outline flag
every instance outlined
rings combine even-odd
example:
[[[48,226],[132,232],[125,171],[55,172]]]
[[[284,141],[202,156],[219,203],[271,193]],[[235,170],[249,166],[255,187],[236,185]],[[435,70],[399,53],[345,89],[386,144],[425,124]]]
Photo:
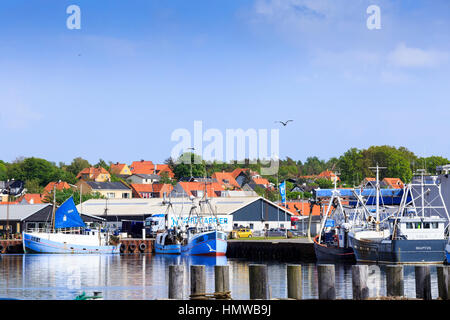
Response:
[[[279,186],[279,191],[281,196],[282,202],[286,203],[286,185],[284,180]]]

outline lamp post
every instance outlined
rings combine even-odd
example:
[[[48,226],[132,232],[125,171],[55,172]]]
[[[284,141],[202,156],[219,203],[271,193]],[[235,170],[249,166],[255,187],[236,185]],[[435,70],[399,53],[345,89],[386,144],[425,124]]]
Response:
[[[77,186],[69,183],[69,185],[76,188],[80,190],[80,214],[82,213],[82,184],[80,184],[80,187]]]

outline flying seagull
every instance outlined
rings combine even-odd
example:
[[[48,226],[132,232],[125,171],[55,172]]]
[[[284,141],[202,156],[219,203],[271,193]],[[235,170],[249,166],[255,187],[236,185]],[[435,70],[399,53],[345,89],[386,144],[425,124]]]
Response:
[[[289,122],[294,120],[288,120],[284,122],[282,121],[275,121],[275,123],[279,122],[280,123],[284,126],[286,126],[288,123]]]

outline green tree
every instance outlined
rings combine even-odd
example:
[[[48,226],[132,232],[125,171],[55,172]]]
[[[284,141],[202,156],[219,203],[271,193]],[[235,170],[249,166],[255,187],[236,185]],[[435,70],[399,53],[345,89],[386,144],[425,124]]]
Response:
[[[326,169],[326,165],[325,161],[319,159],[319,158],[315,156],[313,157],[308,157],[302,168],[302,175],[316,175],[320,173]]]
[[[435,174],[436,172],[436,167],[448,164],[450,164],[450,161],[446,158],[439,156],[429,156],[431,157],[426,157],[418,159],[416,169],[426,169],[427,172],[431,174]]]
[[[71,173],[75,176],[77,176],[79,172],[86,168],[87,168],[91,167],[90,163],[86,160],[80,157],[76,157],[78,158],[74,158],[70,165],[67,166],[67,171]]]
[[[27,193],[37,194],[41,194],[43,192],[43,188],[44,187],[40,186],[39,181],[38,179],[34,179],[30,180],[26,180],[25,183],[25,188],[27,189]]]
[[[318,178],[320,179],[316,179],[315,182],[321,189],[329,189],[334,188],[334,184],[331,180],[324,178]]]
[[[72,196],[74,201],[75,205],[78,205],[80,202],[80,195],[79,190],[68,189],[64,189],[62,190],[56,190],[55,195],[56,204],[59,206]],[[83,193],[82,196],[82,202],[84,202],[90,199],[105,199],[105,197],[99,193],[98,192],[90,194],[91,193]],[[53,192],[51,192],[44,197],[43,202],[48,203],[53,203],[54,195],[53,197]]]
[[[6,163],[1,160],[0,161],[0,181],[4,181],[7,180],[8,176],[7,175],[7,167]]]
[[[363,155],[361,151],[356,148],[351,148],[342,155],[339,159],[337,165],[340,171],[340,177],[341,181],[351,185],[357,185],[363,180],[364,176],[363,165],[364,167]]]
[[[99,162],[94,166],[97,168],[102,167],[106,170],[108,171],[110,170],[110,166],[102,159],[99,159]]]
[[[44,186],[50,182],[53,181],[61,176],[61,170],[48,161],[43,159],[31,157],[32,158],[27,158],[20,162],[13,163],[8,170],[8,176],[17,180],[27,181],[28,180],[37,180],[40,186]]]
[[[363,156],[365,159],[365,169],[366,176],[373,176],[373,171],[371,172],[369,168],[377,165],[387,168],[380,171],[380,180],[386,177],[399,178],[404,182],[409,182],[412,177],[412,172],[410,164],[404,152],[400,151],[394,147],[390,146],[372,146],[363,152]]]
[[[200,158],[202,157],[193,153],[183,153],[174,164],[173,172],[175,176],[178,180],[183,177],[191,177],[191,169],[192,171],[192,177],[202,177],[206,175],[206,169],[205,162]]]

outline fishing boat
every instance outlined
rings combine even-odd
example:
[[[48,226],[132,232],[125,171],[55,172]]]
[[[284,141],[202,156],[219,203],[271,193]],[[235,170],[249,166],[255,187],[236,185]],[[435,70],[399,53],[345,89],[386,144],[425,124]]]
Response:
[[[227,235],[225,232],[218,230],[206,230],[196,227],[187,229],[187,236],[184,240],[180,251],[184,254],[196,255],[213,256],[225,256],[227,247]]]
[[[183,221],[182,213],[177,215],[174,211],[170,200],[163,199],[163,205],[168,205],[164,217],[164,227],[157,232],[155,243],[155,252],[161,254],[177,254],[207,256],[225,256],[227,247],[227,235],[222,229],[208,199],[205,185],[205,196],[196,203],[197,199],[191,198],[192,203],[186,225],[177,225],[169,227],[169,217],[172,213],[177,223]],[[210,220],[211,216],[214,216],[215,226],[204,222]],[[189,225],[192,216],[195,222],[195,226]],[[198,207],[202,212],[198,212]]]
[[[446,246],[446,258],[447,264],[450,264],[450,239]]]
[[[155,253],[160,254],[181,254],[181,243],[178,237],[176,230],[171,229],[166,231],[158,233],[156,236],[155,245]]]
[[[336,178],[335,180],[332,195],[329,201],[327,210],[322,220],[321,227],[319,233],[313,240],[317,262],[348,263],[353,263],[356,261],[352,247],[349,245],[348,236],[351,226],[343,206],[340,192],[336,186]]]
[[[351,245],[355,253],[357,262],[382,263],[396,264],[403,263],[442,263],[445,259],[445,247],[448,241],[447,233],[449,217],[441,191],[441,187],[436,176],[425,184],[423,172],[420,184],[412,183],[405,186],[401,203],[396,214],[382,221],[379,217],[379,193],[378,172],[380,168],[377,165],[376,202],[376,219],[372,226],[360,231],[349,234]],[[425,200],[431,192],[434,196],[429,201]],[[418,191],[419,195],[415,196]]]
[[[225,256],[227,248],[227,235],[223,230],[208,198],[206,183],[205,181],[205,189],[204,196],[196,205],[195,199],[191,198],[192,203],[187,221],[189,222],[191,217],[195,215],[195,226],[190,226],[187,224],[184,229],[179,233],[182,240],[181,250],[182,254],[212,256]],[[215,224],[205,223],[211,220],[215,221]]]
[[[99,254],[111,254],[120,253],[120,246],[119,239],[100,229],[91,229],[87,227],[77,210],[72,197],[70,197],[55,211],[55,203],[52,218],[52,227],[45,230],[37,230],[25,231],[22,233],[23,239],[23,248],[25,253],[61,253],[84,254],[90,253]]]

